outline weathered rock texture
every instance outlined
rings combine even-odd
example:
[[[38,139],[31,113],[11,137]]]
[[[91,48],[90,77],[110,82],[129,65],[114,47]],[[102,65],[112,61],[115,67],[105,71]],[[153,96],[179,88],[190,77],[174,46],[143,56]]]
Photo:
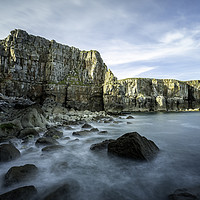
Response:
[[[110,70],[106,73],[106,77],[104,87],[104,106],[106,111],[112,113],[116,113],[134,111],[181,111],[183,110],[200,108],[200,80],[192,81],[187,81],[187,82],[170,79],[160,79],[138,78],[132,78],[121,80],[117,80],[117,79]]]
[[[26,32],[21,30],[13,30],[6,39],[0,41],[0,92],[7,96],[26,97],[34,101],[42,102],[47,96],[68,107],[72,107],[81,110],[89,109],[92,110],[103,110],[103,104],[102,85],[104,82],[104,76],[107,69],[101,58],[99,53],[96,51],[81,51],[77,48],[71,47],[57,43],[54,40],[50,41],[43,38],[30,35]]]
[[[57,43],[54,40],[50,41],[43,38],[30,35],[26,32],[21,30],[15,30],[5,39],[0,41],[0,93],[8,96],[23,97],[27,98],[35,102],[42,102],[47,98],[55,101],[68,108],[73,108],[79,110],[84,110],[97,111],[104,110],[108,112],[115,113],[130,111],[175,111],[200,108],[200,81],[190,81],[186,82],[169,79],[154,79],[136,78],[121,80],[117,80],[110,70],[109,72],[101,57],[97,51],[81,51],[77,48],[71,47]]]

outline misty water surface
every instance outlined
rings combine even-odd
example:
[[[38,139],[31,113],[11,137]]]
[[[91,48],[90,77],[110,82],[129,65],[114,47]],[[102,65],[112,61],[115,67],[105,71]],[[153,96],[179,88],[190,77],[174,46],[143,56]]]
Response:
[[[35,147],[34,142],[28,145],[22,145],[19,141],[15,143],[21,152],[22,156],[18,159],[7,163],[1,164],[0,169],[1,183],[2,185],[3,175],[7,172],[10,167],[28,164],[35,164],[39,169],[39,174],[37,178],[26,183],[16,185],[9,188],[5,188],[1,187],[1,193],[26,184],[27,185],[34,184],[41,196],[52,185],[62,183],[69,179],[73,179],[79,182],[80,189],[76,197],[77,200],[95,199],[98,200],[107,199],[144,200],[155,199],[163,200],[167,199],[167,195],[171,193],[178,188],[191,187],[200,185],[200,112],[186,113],[133,113],[134,119],[126,119],[126,115],[120,118],[113,118],[120,124],[110,123],[91,123],[92,126],[101,130],[107,130],[109,134],[103,135],[99,135],[95,133],[79,138],[79,141],[71,141],[78,137],[72,137],[72,131],[81,130],[81,125],[73,126],[74,130],[65,130],[63,127],[64,136],[69,136],[71,140],[59,140],[60,144],[66,147],[58,152],[47,154],[42,153],[40,148]],[[139,162],[108,156],[106,151],[96,152],[90,150],[91,144],[97,143],[110,138],[117,138],[125,133],[135,131],[154,141],[161,150],[155,159],[149,162]],[[126,124],[130,122],[133,124]]]

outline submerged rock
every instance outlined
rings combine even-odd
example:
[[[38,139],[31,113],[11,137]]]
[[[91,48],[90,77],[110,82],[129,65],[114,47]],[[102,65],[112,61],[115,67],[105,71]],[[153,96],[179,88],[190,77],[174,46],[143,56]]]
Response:
[[[0,146],[0,162],[3,162],[13,160],[19,157],[20,157],[20,153],[19,151],[14,145],[10,144],[3,144],[1,145]]]
[[[73,132],[72,135],[75,136],[83,136],[87,135],[91,133],[89,130],[83,130],[85,131],[81,131]]]
[[[37,191],[35,187],[33,186],[23,186],[25,187],[21,187],[5,193],[0,195],[0,200],[33,200],[37,193]]]
[[[97,134],[102,135],[108,134],[108,131],[101,131]]]
[[[46,146],[51,145],[58,144],[58,143],[55,139],[48,137],[45,138],[44,136],[43,138],[39,138],[36,142],[35,144],[37,147],[42,146]]]
[[[177,189],[174,193],[169,195],[168,198],[170,200],[199,200],[200,198],[200,187],[195,187],[197,188],[193,188],[187,189],[185,188],[181,189]]]
[[[149,160],[155,156],[155,155],[159,150],[159,149],[155,144],[153,141],[149,140],[146,138],[141,136],[136,132],[130,132],[132,133],[127,133],[123,135],[116,140],[108,144],[108,152],[118,156],[123,157],[129,158],[137,160]]]
[[[77,181],[73,180],[70,180],[65,183],[59,186],[54,187],[56,188],[51,189],[52,192],[46,196],[45,196],[43,200],[69,200],[76,199],[75,197],[80,188],[80,187]]]
[[[51,145],[46,147],[45,147],[41,150],[44,152],[50,152],[59,150],[65,147],[61,145]]]
[[[27,164],[23,166],[19,166],[11,167],[5,175],[4,185],[6,186],[10,186],[10,185],[18,183],[32,179],[37,172],[38,172],[38,168],[35,165],[31,164]]]
[[[99,143],[93,144],[91,145],[90,150],[100,150],[107,149],[109,143],[114,141],[116,140],[110,139],[108,140],[106,140]]]

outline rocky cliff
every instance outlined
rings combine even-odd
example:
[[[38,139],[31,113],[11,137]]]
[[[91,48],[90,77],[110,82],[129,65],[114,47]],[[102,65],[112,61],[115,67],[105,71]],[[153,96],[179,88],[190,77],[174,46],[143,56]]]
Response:
[[[100,55],[97,51],[81,51],[77,48],[71,47],[57,43],[54,40],[50,41],[43,38],[30,35],[26,32],[21,30],[13,30],[6,39],[0,41],[0,93],[9,96],[24,97],[29,98],[34,101],[41,102],[47,97],[51,98],[67,107],[82,110],[88,109],[91,110],[103,110],[103,96],[102,85],[104,82],[104,78],[107,68],[103,62]]]
[[[171,79],[161,79],[139,78],[133,78],[118,80],[117,79],[110,70],[106,73],[106,77],[104,87],[104,106],[106,111],[111,113],[115,113],[135,111],[181,111],[191,109],[196,109],[200,108],[200,80],[193,81],[189,81],[185,82]]]
[[[96,51],[82,51],[76,48],[60,44],[54,41],[50,41],[43,38],[30,35],[26,32],[21,30],[13,30],[6,39],[0,41],[0,93],[12,97],[24,97],[36,102],[42,103],[47,98],[52,99],[68,108],[73,108],[79,110],[86,110],[97,111],[104,110],[108,112],[115,113],[134,111],[175,111],[200,108],[200,81],[189,81],[185,82],[169,79],[157,79],[135,78],[122,80],[118,80],[106,66],[101,58],[100,54]]]

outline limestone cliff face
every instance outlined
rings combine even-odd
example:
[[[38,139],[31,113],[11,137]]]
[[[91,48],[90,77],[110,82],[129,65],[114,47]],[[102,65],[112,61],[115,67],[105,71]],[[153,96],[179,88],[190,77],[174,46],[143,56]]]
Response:
[[[27,97],[35,101],[41,101],[45,98],[48,97],[52,98],[58,102],[63,104],[67,107],[71,107],[82,110],[86,109],[93,110],[103,110],[103,103],[102,86],[107,68],[103,62],[100,55],[97,51],[81,51],[77,48],[71,47],[57,43],[54,40],[50,41],[43,38],[30,35],[26,32],[21,30],[14,30],[6,39],[0,41],[0,92],[8,96],[20,96]]]
[[[200,108],[200,81],[190,81],[186,82],[170,79],[159,79],[137,78],[133,78],[121,80],[117,80],[114,76],[110,70],[106,74],[106,78],[104,86],[104,106],[106,111],[111,113],[115,113],[135,111],[178,111],[190,109]]]

